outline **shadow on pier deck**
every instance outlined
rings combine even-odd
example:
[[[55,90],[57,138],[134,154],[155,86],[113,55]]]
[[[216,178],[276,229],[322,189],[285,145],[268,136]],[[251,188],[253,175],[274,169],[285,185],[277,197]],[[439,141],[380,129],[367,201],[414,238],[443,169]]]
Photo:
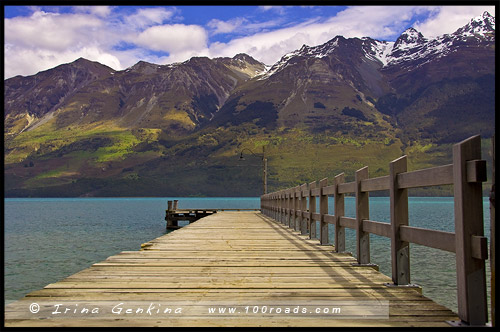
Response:
[[[450,326],[445,322],[458,319],[453,312],[423,296],[418,289],[386,287],[384,283],[390,282],[390,278],[369,267],[355,265],[356,259],[349,254],[333,253],[333,246],[324,246],[258,212],[219,212],[144,244],[141,251],[126,251],[111,257],[61,281],[47,286],[6,307],[6,326],[385,326]],[[84,308],[100,310],[95,314],[79,312]],[[37,314],[30,313],[30,309],[36,308],[35,302],[40,310]],[[52,314],[56,310],[62,312],[68,308],[68,314]]]

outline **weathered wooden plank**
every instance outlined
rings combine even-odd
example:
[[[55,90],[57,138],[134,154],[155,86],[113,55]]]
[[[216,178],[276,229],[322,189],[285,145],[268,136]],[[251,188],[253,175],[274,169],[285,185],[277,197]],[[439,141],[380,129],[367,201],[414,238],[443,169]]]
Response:
[[[330,185],[325,187],[324,186],[323,191],[324,195],[334,195],[335,193],[335,185]]]
[[[455,235],[454,233],[435,230],[426,229],[410,226],[401,225],[400,228],[400,237],[402,241],[418,244],[426,246],[451,252],[455,252]]]
[[[336,219],[335,215],[333,215],[325,214],[324,216],[323,214],[324,220],[325,222],[331,224],[335,224],[336,220]]]
[[[20,301],[25,306],[7,306],[6,313],[6,326],[233,326],[415,326],[446,326],[445,320],[457,320],[451,311],[431,301],[413,289],[390,288],[384,285],[390,278],[370,268],[352,265],[357,259],[347,254],[333,253],[334,247],[321,245],[317,239],[307,239],[308,235],[300,235],[285,223],[276,223],[258,213],[250,212],[222,212],[200,220],[192,224],[148,242],[142,251],[130,251],[122,252],[47,287],[31,293]],[[268,304],[272,301],[284,301],[290,305],[312,305],[323,302],[380,300],[388,303],[388,319],[333,319],[327,316],[282,316],[274,314],[245,317],[187,315],[182,317],[146,319],[135,318],[91,319],[35,319],[15,318],[24,316],[23,310],[36,301],[76,301],[116,301],[125,302],[136,301],[182,303],[201,308],[202,303],[212,304],[223,303],[230,305],[236,303],[260,305]],[[248,227],[251,223],[262,229],[262,239],[258,235],[259,231]],[[327,223],[334,217],[324,219]]]
[[[316,181],[309,183],[308,209],[308,222],[307,226],[310,240],[311,239],[315,239],[317,237],[316,232],[316,224],[314,219],[312,215],[316,213],[316,197],[313,193],[312,191],[317,188],[320,191],[321,189],[316,187],[318,186],[317,185]]]
[[[318,299],[330,298],[334,299],[339,297],[358,298],[386,299],[390,296],[390,304],[406,300],[405,305],[423,305],[436,304],[416,291],[408,291],[408,289],[392,287],[391,288],[365,289],[347,289],[339,288],[319,289],[315,288],[305,289],[284,288],[278,289],[264,289],[250,290],[229,288],[225,289],[208,289],[204,290],[198,289],[153,289],[149,288],[123,289],[104,288],[98,289],[64,289],[46,288],[29,293],[23,300],[29,301],[29,297],[69,297],[78,298],[79,295],[89,297],[93,296],[97,299],[101,299],[107,295],[114,298],[128,296],[136,298],[145,296],[149,296],[153,299],[165,297],[174,297],[179,296],[186,297],[190,295],[194,297],[201,295],[215,298],[240,296],[245,297],[256,297],[271,296],[298,298]]]
[[[116,319],[112,326],[121,327],[141,326],[148,327],[152,326],[159,327],[222,327],[232,326],[247,327],[281,327],[285,326],[308,327],[371,327],[375,326],[384,327],[450,327],[445,321],[453,320],[454,316],[437,316],[426,319],[426,320],[413,317],[402,317],[397,320],[382,322],[374,320],[365,319],[356,321],[345,319],[327,320],[323,319],[303,317],[299,318],[291,317],[274,319],[255,317],[248,318],[222,317],[201,318],[197,317],[171,318],[167,320],[135,319]],[[39,327],[57,326],[62,327],[77,327],[81,326],[92,327],[100,327],[109,325],[109,320],[97,319],[76,319],[69,321],[65,320],[53,321],[46,321],[21,320],[14,321],[8,326]]]
[[[315,188],[311,190],[311,196],[319,196],[321,193],[321,188]]]
[[[339,218],[339,225],[343,227],[346,227],[351,229],[355,229],[356,227],[356,218],[346,217],[343,216]]]
[[[372,178],[362,180],[361,183],[361,191],[366,192],[374,191],[387,190],[389,189],[389,176],[384,176],[380,177]]]
[[[312,213],[312,220],[315,221],[321,221],[321,214],[319,213]]]
[[[407,226],[409,221],[408,202],[408,190],[400,186],[399,176],[407,171],[407,156],[403,156],[389,163],[390,179],[390,206],[391,228],[391,250],[392,280],[395,285],[406,285],[410,284],[410,263],[409,242],[402,240],[400,231],[401,226]]]
[[[299,217],[300,225],[300,230],[302,235],[307,235],[308,233],[308,229],[307,218],[308,214],[307,209],[308,211],[308,205],[307,198],[309,194],[309,191],[307,183],[305,183],[300,186],[301,190],[300,209],[301,213]]]
[[[338,193],[342,194],[349,193],[355,193],[356,189],[356,182],[350,182],[348,183],[342,183],[338,185]]]
[[[391,237],[391,227],[389,223],[380,222],[376,221],[369,220],[365,219],[367,220],[363,220],[363,228],[366,232],[386,237]]]
[[[356,171],[355,175],[356,189],[355,187],[356,199],[355,203],[356,205],[356,222],[355,226],[356,234],[356,242],[357,260],[359,264],[370,264],[370,240],[369,233],[364,231],[363,226],[363,220],[369,218],[369,193],[361,191],[361,182],[369,177],[368,167],[366,166]]]
[[[344,194],[340,193],[339,186],[345,182],[345,177],[344,172],[334,177],[335,194],[334,192],[334,210],[335,220],[334,224],[335,238],[335,252],[344,252],[346,247],[345,240],[345,228],[341,224],[340,220],[344,216],[345,210],[345,205]]]
[[[484,237],[482,196],[482,182],[468,182],[469,176],[467,175],[469,160],[481,160],[481,143],[480,136],[474,136],[453,146],[453,171],[455,227],[457,283],[458,313],[462,320],[472,325],[484,325],[488,319],[486,292],[485,263],[483,259],[477,259],[472,256],[473,236]]]
[[[328,183],[328,178],[323,178],[325,179],[320,180],[319,184],[321,192],[319,202],[319,216],[318,220],[320,221],[320,233],[319,237],[321,245],[328,245],[329,241],[328,222],[326,221],[324,216],[328,214],[328,195],[324,193],[324,189]]]
[[[453,183],[453,165],[447,165],[429,168],[415,171],[411,172],[405,172],[397,174],[397,185],[399,189],[422,187],[426,186],[447,185]]]

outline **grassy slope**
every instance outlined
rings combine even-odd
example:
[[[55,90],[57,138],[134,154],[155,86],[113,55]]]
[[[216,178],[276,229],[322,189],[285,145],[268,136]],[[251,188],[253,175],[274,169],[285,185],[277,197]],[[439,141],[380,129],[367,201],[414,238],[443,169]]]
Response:
[[[344,171],[348,182],[353,180],[355,171],[363,166],[368,165],[371,178],[388,174],[388,163],[403,154],[401,140],[389,134],[370,138],[343,136],[338,133],[326,133],[314,134],[302,129],[282,129],[270,130],[248,123],[229,128],[221,127],[211,131],[205,130],[182,139],[168,136],[159,129],[145,129],[127,130],[108,123],[71,129],[52,130],[49,123],[35,130],[23,133],[14,139],[5,142],[5,187],[7,196],[124,196],[167,196],[174,195],[244,196],[259,195],[262,191],[261,158],[246,153],[245,161],[238,161],[240,152],[246,147],[259,155],[265,145],[269,171],[269,191],[306,183],[326,177],[331,178]],[[451,163],[451,144],[438,146],[424,142],[413,142],[403,152],[409,156],[409,170]],[[484,141],[483,158],[488,159],[489,140]],[[449,194],[449,188],[437,189],[426,193]]]

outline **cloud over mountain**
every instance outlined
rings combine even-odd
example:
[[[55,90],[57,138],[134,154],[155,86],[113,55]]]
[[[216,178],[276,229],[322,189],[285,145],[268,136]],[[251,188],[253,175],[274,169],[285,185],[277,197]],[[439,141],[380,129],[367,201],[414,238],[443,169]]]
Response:
[[[205,7],[201,9],[180,6],[176,7],[145,7],[69,6],[67,7],[23,7],[24,11],[29,8],[33,11],[28,15],[13,15],[5,19],[5,79],[17,75],[30,75],[82,57],[101,62],[117,70],[125,69],[140,60],[162,64],[188,60],[192,56],[200,55],[212,57],[231,56],[240,53],[247,53],[263,63],[271,64],[279,60],[283,53],[290,52],[304,45],[317,45],[325,42],[337,35],[348,37],[369,37],[388,40],[395,38],[411,24],[428,36],[450,33],[467,22],[470,16],[479,15],[486,10],[493,12],[493,7],[475,6],[388,6],[353,6],[344,8],[332,6],[280,7],[257,7],[244,13],[229,14],[233,7]],[[218,15],[217,11],[224,11],[224,17]]]

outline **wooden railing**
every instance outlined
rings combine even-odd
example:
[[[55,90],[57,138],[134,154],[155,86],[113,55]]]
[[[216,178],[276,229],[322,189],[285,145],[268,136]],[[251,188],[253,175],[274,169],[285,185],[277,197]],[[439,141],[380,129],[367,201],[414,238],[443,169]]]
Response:
[[[334,251],[345,252],[345,228],[355,229],[356,235],[356,257],[359,265],[370,265],[370,252],[369,233],[390,238],[391,246],[392,283],[386,286],[410,286],[410,263],[409,242],[456,253],[456,266],[458,314],[461,320],[460,324],[483,325],[488,321],[485,268],[488,250],[487,239],[484,235],[483,219],[482,182],[486,181],[486,162],[481,159],[481,143],[480,136],[474,136],[453,146],[453,164],[407,172],[407,157],[403,156],[389,163],[389,175],[369,179],[368,167],[364,167],[355,172],[355,181],[346,183],[344,173],[335,176],[330,186],[327,179],[267,194],[261,196],[261,209],[264,214],[304,234],[309,234],[310,238],[319,238],[320,243],[324,245],[329,243],[328,224],[334,224]],[[454,199],[455,232],[448,232],[409,226],[408,207],[408,188],[447,185],[453,185]],[[390,223],[369,220],[369,191],[390,190]],[[355,194],[356,219],[344,216],[344,198],[347,193]],[[334,215],[328,214],[328,199],[330,195],[334,195]],[[316,222],[320,223],[319,230],[320,234],[316,235]],[[318,197],[320,211],[316,210]]]

